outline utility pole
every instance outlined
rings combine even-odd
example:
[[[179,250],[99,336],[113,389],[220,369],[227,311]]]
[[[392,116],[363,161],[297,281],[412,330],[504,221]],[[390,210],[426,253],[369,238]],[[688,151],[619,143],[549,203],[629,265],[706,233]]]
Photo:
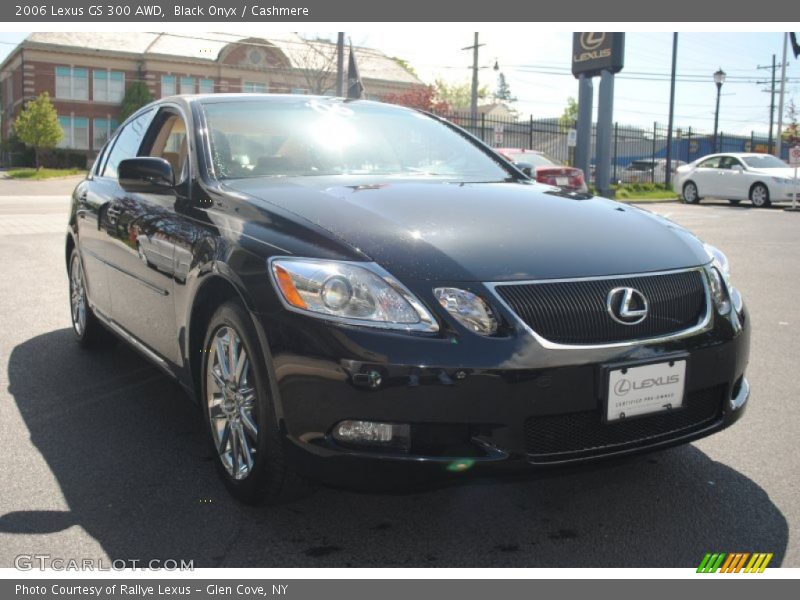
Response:
[[[479,47],[486,45],[484,44],[479,44],[479,32],[474,32],[474,45],[462,48],[462,50],[473,50],[472,80],[471,93],[471,117],[473,128],[477,123],[478,87],[479,83],[478,76]]]
[[[776,157],[780,158],[782,146],[782,136],[783,122],[784,104],[786,75],[787,59],[788,33],[784,33],[782,61],[781,66],[781,74],[779,98],[777,128],[777,150],[775,154]]]
[[[774,144],[773,132],[774,126],[775,98],[776,70],[776,55],[773,53],[771,66],[758,66],[757,69],[771,69],[771,82],[759,82],[757,83],[764,84],[770,83],[770,90],[762,90],[770,93],[770,119],[768,141],[768,153],[772,155]]]
[[[675,94],[678,33],[674,32],[673,37],[670,94],[668,125],[666,154],[665,185],[669,189],[671,182],[671,173],[673,132],[674,116],[674,106]]]
[[[344,97],[344,32],[338,32],[337,41],[337,78],[336,93],[337,97]]]

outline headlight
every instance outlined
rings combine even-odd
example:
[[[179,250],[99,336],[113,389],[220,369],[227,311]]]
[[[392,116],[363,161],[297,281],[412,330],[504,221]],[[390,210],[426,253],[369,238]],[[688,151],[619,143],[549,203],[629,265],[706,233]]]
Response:
[[[270,266],[276,288],[285,305],[291,310],[343,323],[402,330],[434,332],[439,330],[434,318],[409,290],[374,263],[358,263],[295,258],[277,258],[271,260]]]
[[[434,294],[441,306],[461,324],[468,329],[479,334],[489,336],[497,332],[498,323],[490,307],[479,297],[468,291],[457,288],[444,287],[434,289]]]
[[[726,315],[731,309],[731,296],[740,297],[738,293],[733,287],[730,281],[730,266],[727,256],[717,248],[709,244],[704,244],[705,249],[712,260],[712,264],[708,270],[712,298],[719,312]],[[741,308],[737,307],[737,313]]]
[[[718,267],[727,281],[730,277],[730,265],[727,256],[719,249],[711,245],[706,243],[704,247],[710,259],[712,259],[714,266]]]
[[[788,178],[780,177],[772,177],[773,181],[779,184],[789,184],[793,182],[793,180]]]
[[[709,279],[712,298],[718,311],[723,314],[727,314],[730,310],[731,306],[729,296],[721,274],[717,267],[712,266],[709,270]]]

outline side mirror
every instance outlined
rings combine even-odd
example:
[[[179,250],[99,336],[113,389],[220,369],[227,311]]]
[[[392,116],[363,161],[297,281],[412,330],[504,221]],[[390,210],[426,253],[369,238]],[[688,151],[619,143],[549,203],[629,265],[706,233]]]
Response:
[[[147,193],[160,194],[167,193],[173,189],[175,184],[174,173],[171,164],[165,159],[158,157],[138,157],[122,160],[118,165],[118,178],[120,186],[126,191],[137,193]]]
[[[516,167],[529,177],[535,178],[534,168],[532,164],[523,162],[513,162],[514,166]]]
[[[740,165],[735,165],[731,167],[731,170],[738,173],[742,173],[744,170],[742,166]]]

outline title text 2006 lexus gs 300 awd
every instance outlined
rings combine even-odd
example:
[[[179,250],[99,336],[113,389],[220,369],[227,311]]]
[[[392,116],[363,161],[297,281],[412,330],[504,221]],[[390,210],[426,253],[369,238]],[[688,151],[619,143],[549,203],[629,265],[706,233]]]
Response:
[[[478,140],[447,121],[413,110],[379,103],[304,96],[219,94],[167,98],[142,108],[122,125],[74,192],[66,246],[74,330],[81,346],[98,345],[110,330],[178,380],[200,401],[219,470],[232,494],[245,501],[277,501],[293,495],[297,482],[339,469],[377,461],[493,463],[511,462],[541,466],[589,461],[688,442],[726,428],[741,417],[750,392],[745,373],[749,347],[749,318],[724,255],[677,225],[638,208],[537,184]]]

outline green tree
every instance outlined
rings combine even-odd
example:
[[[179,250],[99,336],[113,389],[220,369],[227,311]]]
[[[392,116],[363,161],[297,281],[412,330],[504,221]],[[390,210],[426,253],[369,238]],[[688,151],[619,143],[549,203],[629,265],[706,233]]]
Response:
[[[563,112],[558,121],[559,127],[562,131],[566,131],[574,127],[578,117],[578,104],[574,97],[567,97],[567,104]]]
[[[800,143],[800,126],[798,123],[798,117],[800,112],[793,98],[789,102],[785,112],[787,123],[782,133],[782,139],[786,141],[789,145],[794,145]]]
[[[446,103],[452,111],[458,111],[470,108],[471,102],[471,82],[466,82],[459,84],[449,84],[438,78],[433,85],[436,91],[436,100]],[[481,86],[478,90],[478,101],[486,99],[489,94],[489,90],[487,86]]]
[[[498,100],[511,103],[517,101],[517,98],[512,95],[510,87],[502,71],[498,76],[495,96]]]
[[[141,81],[136,81],[127,87],[125,94],[122,101],[121,110],[121,120],[124,120],[139,109],[153,101],[153,97],[145,83]]]
[[[394,61],[407,71],[413,75],[418,76],[416,70],[411,66],[409,62],[401,58],[397,57],[391,57]]]
[[[54,148],[63,138],[63,131],[59,122],[57,112],[51,101],[48,93],[44,92],[34,99],[28,101],[14,122],[14,132],[21,142],[34,150],[36,170],[40,169],[40,151]]]

